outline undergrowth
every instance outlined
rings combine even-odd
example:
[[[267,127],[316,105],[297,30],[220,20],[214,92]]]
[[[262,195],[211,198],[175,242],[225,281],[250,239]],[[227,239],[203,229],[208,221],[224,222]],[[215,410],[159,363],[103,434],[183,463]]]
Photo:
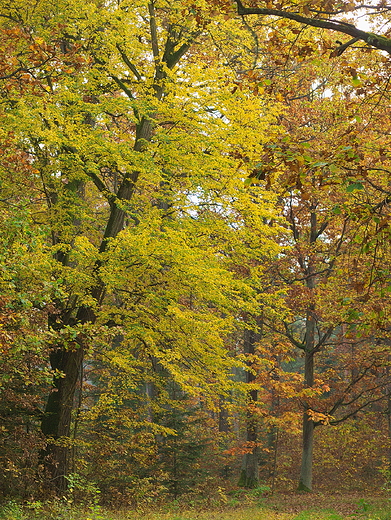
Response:
[[[269,497],[264,496],[265,489],[247,491],[239,490],[226,495],[220,490],[220,499],[211,504],[201,498],[190,500],[174,501],[154,507],[150,504],[146,507],[129,507],[118,510],[102,507],[94,500],[88,504],[75,504],[71,498],[64,497],[59,500],[37,501],[24,502],[10,501],[0,506],[0,520],[391,520],[391,501],[385,497],[375,499],[345,496],[328,496],[312,494],[307,496],[291,495],[284,495]]]

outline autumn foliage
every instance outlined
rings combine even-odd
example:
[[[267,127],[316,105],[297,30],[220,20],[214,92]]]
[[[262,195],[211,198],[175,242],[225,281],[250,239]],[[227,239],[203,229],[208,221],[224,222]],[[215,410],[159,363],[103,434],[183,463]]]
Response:
[[[263,8],[256,2],[185,1],[85,2],[40,0],[36,2],[0,2],[0,153],[0,350],[0,489],[4,496],[37,497],[72,492],[75,499],[100,496],[107,502],[134,505],[182,495],[211,496],[211,489],[268,486],[269,490],[298,488],[353,487],[382,486],[389,477],[390,421],[389,191],[388,78],[388,37],[357,30],[349,17],[359,4],[269,2]],[[335,43],[335,30],[356,40]],[[373,11],[389,23],[382,5]]]

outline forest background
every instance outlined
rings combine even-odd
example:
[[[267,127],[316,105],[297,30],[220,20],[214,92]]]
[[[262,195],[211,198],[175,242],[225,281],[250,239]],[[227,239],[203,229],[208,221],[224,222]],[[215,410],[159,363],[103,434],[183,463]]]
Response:
[[[242,487],[259,491],[387,489],[390,477],[391,400],[390,395],[390,217],[389,87],[390,73],[389,7],[384,2],[364,7],[356,2],[269,2],[263,6],[210,0],[129,1],[0,1],[1,160],[0,337],[1,358],[0,437],[0,488],[3,497],[31,498],[71,492],[126,506],[188,495],[209,497]],[[372,32],[357,27],[363,16]]]

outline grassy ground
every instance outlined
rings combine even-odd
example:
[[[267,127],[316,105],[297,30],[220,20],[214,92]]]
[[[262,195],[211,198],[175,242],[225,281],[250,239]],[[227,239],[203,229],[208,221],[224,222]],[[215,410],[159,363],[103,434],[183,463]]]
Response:
[[[244,496],[237,500],[207,509],[201,504],[192,504],[191,508],[177,503],[169,504],[159,510],[135,510],[131,508],[120,511],[110,511],[98,506],[82,507],[76,507],[69,503],[57,501],[45,503],[35,502],[24,504],[13,502],[0,506],[0,520],[7,520],[391,520],[391,501],[385,497],[365,497],[357,495],[331,495],[312,494],[308,495],[290,494],[248,501]]]

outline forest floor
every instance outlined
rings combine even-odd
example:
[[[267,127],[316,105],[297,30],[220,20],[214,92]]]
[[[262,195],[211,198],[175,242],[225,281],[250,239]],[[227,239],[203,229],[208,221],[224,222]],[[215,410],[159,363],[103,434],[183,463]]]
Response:
[[[78,507],[68,502],[49,502],[45,503],[35,502],[22,504],[12,502],[0,507],[0,520],[7,520],[391,520],[391,499],[384,496],[367,496],[355,494],[295,494],[278,494],[260,499],[255,502],[244,504],[240,501],[208,508],[199,504],[187,505],[175,502],[158,509],[148,508],[144,510],[124,509],[120,511],[109,510],[97,505],[86,507]]]
[[[238,504],[234,506],[228,504],[224,509],[193,511],[184,511],[177,514],[169,513],[162,515],[152,513],[136,518],[142,520],[391,520],[391,500],[387,497],[382,496],[376,497],[366,497],[362,495],[330,494],[295,494],[276,495],[245,506]]]

